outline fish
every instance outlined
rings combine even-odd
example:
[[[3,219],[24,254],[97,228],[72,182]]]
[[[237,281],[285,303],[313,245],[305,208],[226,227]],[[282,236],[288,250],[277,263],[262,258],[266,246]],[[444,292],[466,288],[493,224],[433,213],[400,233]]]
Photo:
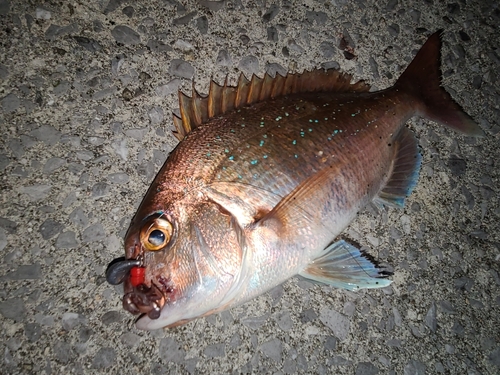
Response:
[[[422,159],[416,137],[406,123],[412,116],[419,116],[473,137],[484,137],[484,132],[461,108],[441,85],[440,56],[442,29],[431,35],[393,86],[379,91],[370,91],[370,86],[363,81],[353,82],[351,76],[336,70],[316,70],[293,74],[247,78],[241,74],[236,87],[211,82],[208,96],[202,96],[194,89],[191,97],[179,92],[180,116],[174,116],[175,134],[180,141],[154,179],[133,218],[124,240],[125,256],[112,260],[106,271],[106,280],[113,285],[124,284],[123,308],[138,316],[136,328],[146,330],[174,327],[245,303],[297,275],[318,283],[349,290],[387,287],[391,283],[390,272],[356,244],[342,236],[342,232],[363,208],[372,202],[378,206],[401,207],[416,185]]]

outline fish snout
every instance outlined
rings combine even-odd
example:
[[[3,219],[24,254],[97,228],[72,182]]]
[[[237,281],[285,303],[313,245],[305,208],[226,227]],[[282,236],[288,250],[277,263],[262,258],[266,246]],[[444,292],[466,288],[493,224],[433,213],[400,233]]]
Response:
[[[141,245],[140,241],[139,236],[138,234],[133,234],[127,233],[126,237],[125,238],[125,254],[127,259],[135,259],[139,257],[141,253]]]

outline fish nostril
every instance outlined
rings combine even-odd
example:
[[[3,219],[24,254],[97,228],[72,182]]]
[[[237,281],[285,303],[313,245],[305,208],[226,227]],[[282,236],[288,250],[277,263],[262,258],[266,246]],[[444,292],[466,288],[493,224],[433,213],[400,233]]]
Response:
[[[128,259],[137,259],[140,255],[142,253],[141,248],[141,244],[138,236],[137,235],[133,235],[125,238],[125,257]]]

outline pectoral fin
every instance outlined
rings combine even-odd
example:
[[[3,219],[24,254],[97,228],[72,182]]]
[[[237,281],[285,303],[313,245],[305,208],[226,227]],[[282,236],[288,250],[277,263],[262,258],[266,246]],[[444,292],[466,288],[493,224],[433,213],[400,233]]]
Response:
[[[298,275],[313,281],[319,282],[331,285],[335,287],[350,290],[356,290],[364,288],[381,288],[390,285],[392,281],[385,278],[390,273],[378,267],[369,255],[343,240],[340,240],[330,245],[310,264]]]
[[[374,200],[374,203],[378,205],[385,205],[398,208],[403,208],[406,197],[410,195],[416,185],[418,180],[422,157],[419,152],[417,141],[412,131],[403,127],[396,139],[395,144],[397,151],[393,163],[391,175],[386,184]]]

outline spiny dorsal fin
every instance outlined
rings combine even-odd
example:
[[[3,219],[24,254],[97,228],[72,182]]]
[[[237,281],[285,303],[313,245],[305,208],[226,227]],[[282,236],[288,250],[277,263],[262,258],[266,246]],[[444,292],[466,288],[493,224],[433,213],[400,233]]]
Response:
[[[238,108],[281,96],[298,93],[327,91],[336,92],[367,92],[371,87],[362,81],[352,84],[350,75],[332,69],[328,70],[317,69],[312,71],[306,71],[301,74],[296,73],[283,76],[277,74],[274,78],[266,73],[263,79],[253,75],[250,81],[241,73],[236,87],[227,85],[227,78],[222,86],[211,80],[209,94],[205,97],[201,96],[195,89],[193,84],[192,96],[190,97],[179,91],[180,118],[174,114],[174,124],[176,128],[174,134],[180,141],[190,132],[197,127],[212,118]]]

